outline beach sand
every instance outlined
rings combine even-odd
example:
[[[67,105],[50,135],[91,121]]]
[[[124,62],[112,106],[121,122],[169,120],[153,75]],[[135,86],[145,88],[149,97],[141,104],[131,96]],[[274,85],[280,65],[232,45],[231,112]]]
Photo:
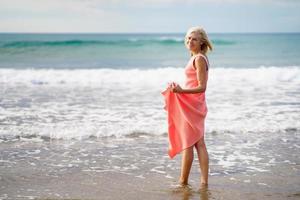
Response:
[[[300,199],[300,171],[299,163],[283,162],[268,166],[268,170],[257,170],[247,171],[240,168],[226,172],[216,161],[211,152],[209,184],[207,188],[199,189],[199,176],[198,161],[194,160],[190,176],[190,188],[178,188],[176,183],[180,170],[180,155],[171,161],[167,155],[167,137],[156,138],[138,137],[134,136],[133,138],[119,139],[113,138],[99,139],[93,138],[80,141],[76,140],[50,140],[40,141],[36,139],[20,138],[15,141],[2,142],[0,146],[1,157],[0,164],[0,199],[152,199],[156,200],[163,199],[204,199],[294,199]]]

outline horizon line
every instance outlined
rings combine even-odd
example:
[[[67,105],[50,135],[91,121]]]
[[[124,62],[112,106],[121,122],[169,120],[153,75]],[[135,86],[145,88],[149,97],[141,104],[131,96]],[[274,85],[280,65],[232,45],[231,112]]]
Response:
[[[185,32],[1,32],[0,30],[0,34],[185,34]],[[210,34],[300,34],[300,32],[295,31],[289,32],[256,32],[252,31],[254,32],[207,32]]]

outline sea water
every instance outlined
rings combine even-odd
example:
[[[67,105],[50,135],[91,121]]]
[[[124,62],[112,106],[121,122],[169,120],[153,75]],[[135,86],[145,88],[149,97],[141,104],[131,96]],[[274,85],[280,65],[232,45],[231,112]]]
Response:
[[[184,34],[0,34],[0,138],[23,137],[30,136],[56,138],[78,138],[112,136],[121,137],[136,132],[158,135],[165,134],[167,130],[166,121],[166,114],[163,109],[163,100],[160,93],[166,86],[168,81],[176,81],[183,84],[185,79],[183,69],[189,58],[189,54],[184,45]],[[209,34],[214,47],[213,52],[209,53],[210,67],[207,93],[208,113],[206,127],[208,132],[222,132],[226,131],[243,132],[277,132],[289,130],[299,130],[300,126],[299,114],[300,106],[300,34]]]
[[[119,191],[133,190],[137,194],[153,194],[157,188],[169,189],[170,182],[176,182],[180,171],[180,156],[170,161],[167,155],[167,115],[163,109],[164,103],[161,93],[171,80],[184,85],[184,68],[190,56],[184,45],[184,34],[0,34],[0,173],[1,199],[28,199],[45,197],[54,198],[98,198],[97,193],[107,195],[107,199],[117,199],[122,197],[107,189],[114,188]],[[299,159],[298,154],[300,146],[300,34],[273,34],[209,34],[215,50],[208,54],[210,63],[208,84],[206,94],[208,109],[205,138],[210,160],[210,181],[212,185],[211,195],[224,196],[228,191],[245,192],[245,197],[253,192],[254,198],[260,199],[258,191],[264,192],[261,197],[272,199],[282,199],[299,195]],[[195,186],[199,183],[198,163],[194,162],[189,183]],[[156,199],[170,199],[169,193],[158,190]]]

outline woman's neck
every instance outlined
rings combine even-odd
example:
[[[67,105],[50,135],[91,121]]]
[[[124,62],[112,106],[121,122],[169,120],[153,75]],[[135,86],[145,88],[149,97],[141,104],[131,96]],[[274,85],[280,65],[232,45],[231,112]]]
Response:
[[[205,53],[201,51],[199,51],[195,52],[191,51],[191,55],[193,56],[198,55],[200,54],[205,55]]]

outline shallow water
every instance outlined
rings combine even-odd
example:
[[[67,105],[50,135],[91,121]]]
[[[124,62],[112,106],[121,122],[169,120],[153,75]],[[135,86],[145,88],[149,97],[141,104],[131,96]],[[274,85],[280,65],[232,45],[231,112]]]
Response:
[[[180,155],[171,161],[167,155],[167,138],[163,136],[134,136],[124,139],[110,138],[102,139],[72,140],[68,141],[62,140],[36,141],[36,138],[21,138],[15,141],[6,141],[1,144],[0,181],[2,199],[67,198],[94,199],[108,199],[125,198],[137,199],[144,195],[148,195],[149,199],[199,199],[199,196],[207,195],[209,199],[219,199],[219,197],[238,199],[249,195],[256,199],[260,198],[267,199],[296,198],[299,193],[299,187],[300,165],[298,156],[300,139],[297,131],[291,130],[280,134],[281,138],[273,134],[259,140],[237,133],[211,133],[206,136],[206,142],[210,158],[209,189],[205,192],[199,192],[199,180],[200,174],[197,158],[193,164],[190,179],[191,189],[187,191],[176,188],[176,183],[180,170]],[[256,136],[265,135],[267,133],[256,133]]]

